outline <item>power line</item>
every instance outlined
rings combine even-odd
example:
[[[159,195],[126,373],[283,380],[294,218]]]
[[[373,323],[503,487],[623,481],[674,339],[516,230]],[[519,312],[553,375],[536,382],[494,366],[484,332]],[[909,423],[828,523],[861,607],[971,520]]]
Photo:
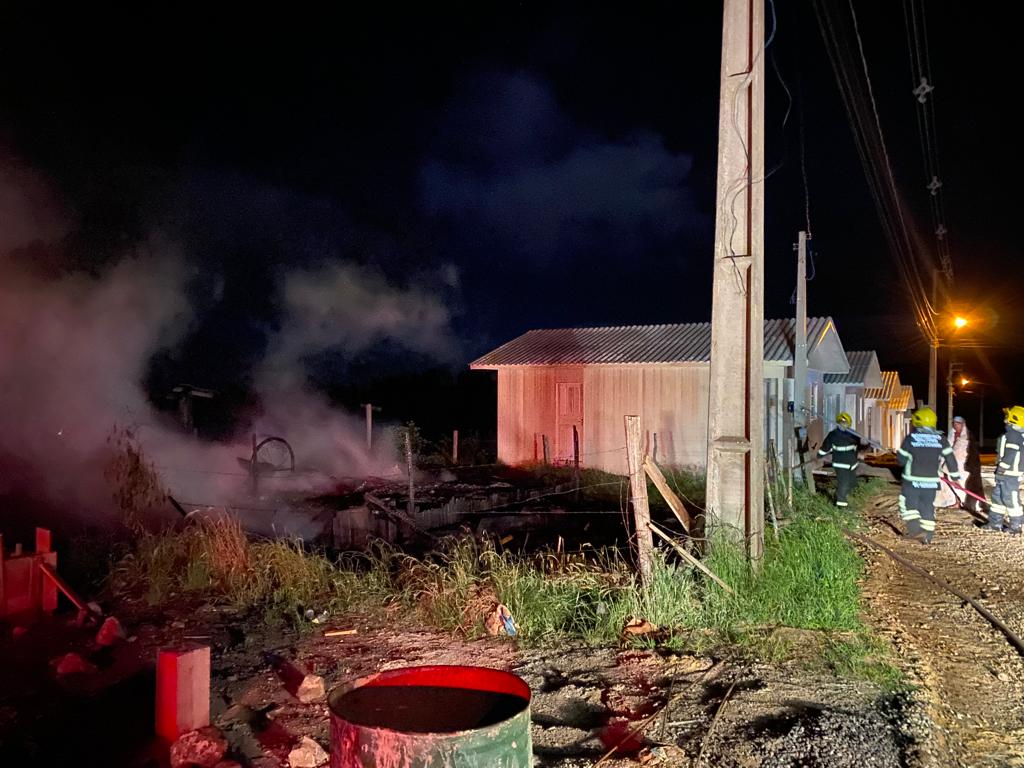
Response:
[[[835,4],[821,0],[812,0],[824,43],[830,58],[868,184],[892,257],[901,277],[920,329],[928,340],[934,339],[937,332],[934,315],[917,263],[918,258],[905,219],[871,84],[870,73],[852,1],[849,7],[856,44],[856,53],[840,33]]]

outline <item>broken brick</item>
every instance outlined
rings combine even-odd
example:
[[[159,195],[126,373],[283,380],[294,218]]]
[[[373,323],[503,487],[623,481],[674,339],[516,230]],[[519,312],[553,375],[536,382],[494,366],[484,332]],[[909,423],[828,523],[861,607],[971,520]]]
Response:
[[[186,768],[190,766],[200,766],[204,768],[214,768],[223,760],[228,748],[228,742],[220,731],[211,725],[186,733],[179,737],[172,745],[170,749],[170,759],[172,768]]]

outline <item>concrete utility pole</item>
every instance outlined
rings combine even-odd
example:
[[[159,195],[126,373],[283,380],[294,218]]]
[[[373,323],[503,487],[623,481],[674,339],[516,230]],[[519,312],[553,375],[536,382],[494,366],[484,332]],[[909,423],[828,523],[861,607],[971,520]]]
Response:
[[[949,361],[947,383],[947,417],[945,426],[947,432],[951,429],[954,415],[954,402],[955,388],[954,375],[956,374],[954,362],[951,357]],[[959,366],[955,366],[958,370]]]
[[[801,444],[807,439],[807,260],[807,232],[802,231],[797,233],[797,324],[793,346],[793,419]],[[804,465],[805,458],[803,448],[800,452],[800,475],[806,485],[813,493],[814,487],[814,468]]]
[[[933,410],[937,410],[937,364],[939,340],[937,336],[931,340],[929,350],[929,377],[928,404]],[[932,309],[935,310],[938,304],[938,277],[939,273],[937,269],[932,269]]]
[[[746,542],[749,557],[760,558],[763,548],[764,482],[763,280],[764,82],[764,0],[724,0],[721,72],[715,251],[714,256],[707,475],[707,501],[710,518],[725,534]]]
[[[370,402],[362,405],[365,409],[366,431],[366,446],[368,451],[372,450],[373,426],[373,412],[376,411],[378,412],[382,410],[380,406],[373,406]]]

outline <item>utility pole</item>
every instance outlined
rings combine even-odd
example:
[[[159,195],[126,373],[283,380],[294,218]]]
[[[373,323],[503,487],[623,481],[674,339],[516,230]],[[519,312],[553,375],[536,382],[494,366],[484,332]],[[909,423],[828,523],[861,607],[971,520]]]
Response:
[[[929,375],[928,406],[937,411],[937,373],[938,369],[937,364],[939,340],[937,335],[938,331],[936,325],[935,334],[930,341],[929,354]],[[932,269],[932,310],[935,311],[938,304],[938,286],[939,274],[938,269]]]
[[[764,485],[763,276],[764,160],[764,0],[725,0],[723,18],[715,245],[714,257],[707,471],[707,501],[710,518],[727,535],[747,543],[748,557],[759,559],[763,551]]]
[[[945,426],[947,432],[951,429],[954,415],[954,404],[955,384],[954,380],[955,370],[960,368],[955,365],[951,356],[948,367],[947,388],[947,418]]]
[[[366,429],[366,446],[368,451],[372,451],[373,423],[373,411],[381,412],[382,408],[378,406],[373,406],[370,402],[362,405],[365,409]]]
[[[797,254],[797,298],[794,349],[794,427],[801,447],[807,439],[807,290],[806,270],[808,233],[802,231],[798,232]],[[801,467],[800,471],[805,487],[814,492],[813,468],[805,464],[805,455],[801,448],[799,455]]]

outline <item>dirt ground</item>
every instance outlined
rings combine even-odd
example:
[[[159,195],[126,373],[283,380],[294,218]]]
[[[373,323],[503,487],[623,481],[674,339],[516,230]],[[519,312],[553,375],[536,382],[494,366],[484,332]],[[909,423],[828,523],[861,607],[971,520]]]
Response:
[[[916,766],[1024,766],[1024,661],[1008,641],[969,605],[905,569],[883,554],[866,548],[863,552],[868,564],[864,599],[877,630],[891,640],[935,727],[915,752]],[[898,521],[897,492],[895,488],[878,498],[866,514],[877,518],[871,521],[871,537],[981,602],[1019,636],[1024,635],[1024,543],[1021,538],[979,530],[971,516],[961,511],[940,511],[937,537],[930,547],[901,539],[881,520]]]
[[[258,768],[287,765],[287,754],[303,735],[329,746],[329,716],[325,703],[302,704],[290,694],[273,668],[283,658],[325,678],[328,689],[372,672],[421,664],[474,664],[509,670],[523,677],[532,689],[533,743],[538,768],[656,766],[924,768],[936,766],[1024,766],[1024,661],[976,612],[873,550],[866,550],[865,602],[869,619],[892,644],[914,690],[897,696],[868,683],[840,678],[825,667],[800,661],[765,663],[739,657],[623,647],[595,649],[576,645],[528,649],[505,637],[468,640],[406,624],[401,615],[333,616],[325,626],[357,630],[353,635],[331,638],[270,627],[261,618],[207,603],[177,604],[173,610],[152,609],[141,603],[108,606],[123,619],[129,638],[111,650],[91,646],[94,629],[75,628],[59,617],[36,625],[15,639],[7,626],[0,637],[0,765],[165,766],[167,752],[152,740],[153,663],[158,647],[192,640],[212,646],[213,720],[227,735],[234,759]],[[930,547],[898,539],[888,524],[896,521],[896,489],[883,492],[867,510],[873,537],[980,598],[1016,631],[1024,633],[1024,546],[1020,540],[976,531],[964,513],[942,514],[937,542]],[[56,678],[49,661],[76,649],[99,667],[94,674]],[[602,759],[613,744],[642,722],[643,749]],[[798,651],[813,633],[790,632],[783,640]]]

